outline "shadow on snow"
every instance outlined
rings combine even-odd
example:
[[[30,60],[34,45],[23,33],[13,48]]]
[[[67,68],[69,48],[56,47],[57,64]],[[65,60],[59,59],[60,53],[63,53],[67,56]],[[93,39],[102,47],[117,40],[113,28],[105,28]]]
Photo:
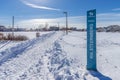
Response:
[[[100,80],[112,80],[112,79],[104,75],[98,71],[91,71],[90,69],[89,73],[93,76],[96,77]]]

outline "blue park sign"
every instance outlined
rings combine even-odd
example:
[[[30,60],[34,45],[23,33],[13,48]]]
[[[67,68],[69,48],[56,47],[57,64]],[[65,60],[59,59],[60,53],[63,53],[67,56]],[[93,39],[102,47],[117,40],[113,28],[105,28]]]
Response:
[[[87,11],[87,70],[96,70],[94,71],[98,70],[96,68],[96,9],[92,10]]]

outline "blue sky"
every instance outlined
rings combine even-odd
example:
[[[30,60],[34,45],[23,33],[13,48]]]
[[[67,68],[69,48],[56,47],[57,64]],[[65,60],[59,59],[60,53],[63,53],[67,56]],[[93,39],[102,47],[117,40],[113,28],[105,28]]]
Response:
[[[0,25],[12,26],[11,25],[11,17],[14,16],[15,16],[15,25],[21,27],[36,27],[47,22],[48,23],[51,25],[55,25],[59,22],[63,27],[65,25],[65,21],[63,11],[67,11],[69,16],[69,26],[71,27],[75,26],[79,28],[82,27],[86,27],[86,11],[92,9],[96,9],[97,11],[97,26],[107,26],[112,24],[116,24],[120,25],[120,0],[0,0]]]

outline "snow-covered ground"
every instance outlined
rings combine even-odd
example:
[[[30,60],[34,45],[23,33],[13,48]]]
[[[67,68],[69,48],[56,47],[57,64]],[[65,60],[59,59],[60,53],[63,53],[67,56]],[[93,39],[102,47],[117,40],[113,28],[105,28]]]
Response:
[[[87,71],[86,68],[86,41],[86,33],[84,32],[71,32],[67,35],[64,34],[66,33],[59,31],[61,32],[46,32],[48,33],[42,35],[38,38],[33,37],[29,40],[21,42],[1,41],[0,44],[0,80],[119,80],[120,68],[120,61],[119,63],[120,56],[119,51],[120,53],[120,41],[119,39],[120,33],[97,33],[97,66],[98,72],[91,71]],[[29,34],[34,35],[36,35],[32,33],[26,33],[29,37]]]
[[[97,50],[98,66],[98,70],[105,75],[106,75],[113,79],[114,80],[118,80],[120,79],[119,75],[120,73],[120,60],[119,62],[120,58],[120,36],[119,38],[120,34],[120,33],[99,33],[97,39]]]

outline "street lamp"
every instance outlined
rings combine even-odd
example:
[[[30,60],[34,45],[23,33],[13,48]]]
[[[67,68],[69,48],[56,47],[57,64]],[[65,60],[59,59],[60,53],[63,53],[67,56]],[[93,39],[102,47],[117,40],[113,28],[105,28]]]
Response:
[[[68,30],[67,32],[68,26],[68,13],[66,12],[62,12],[65,14],[66,18],[66,34],[68,34]]]

